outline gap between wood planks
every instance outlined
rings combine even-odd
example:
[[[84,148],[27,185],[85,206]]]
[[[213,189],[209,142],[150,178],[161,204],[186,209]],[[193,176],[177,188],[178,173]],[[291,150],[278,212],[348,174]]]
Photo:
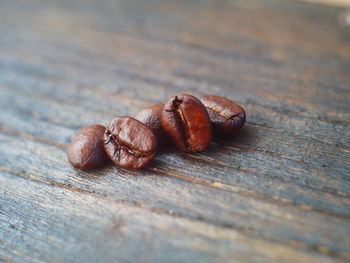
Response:
[[[273,243],[277,243],[292,247],[297,249],[301,249],[305,251],[314,252],[324,255],[331,256],[340,259],[350,259],[350,253],[338,252],[334,251],[324,246],[311,245],[299,240],[291,239],[268,237],[253,229],[245,227],[240,227],[233,224],[217,224],[214,222],[208,221],[201,217],[194,218],[188,217],[180,213],[174,212],[159,208],[149,206],[137,201],[120,200],[110,199],[105,196],[92,191],[85,190],[59,183],[43,179],[35,176],[35,175],[22,172],[17,173],[6,167],[0,165],[0,171],[4,171],[10,174],[39,183],[42,183],[53,187],[57,187],[72,191],[78,192],[84,194],[88,194],[100,199],[103,199],[120,204],[136,207],[147,210],[154,213],[166,215],[185,219],[196,222],[196,221],[207,224],[213,226],[236,231],[246,236],[260,240],[266,240]]]
[[[302,204],[298,204],[285,200],[256,194],[251,191],[245,190],[218,182],[214,181],[210,181],[195,178],[191,178],[184,176],[163,171],[156,168],[145,168],[152,172],[174,178],[180,179],[189,182],[202,185],[226,191],[237,193],[248,197],[272,202],[285,205],[293,206],[306,211],[310,211],[321,214],[335,217],[343,219],[350,220],[350,216],[342,215],[311,207],[307,205]],[[19,136],[46,144],[52,145],[59,148],[65,149],[69,146],[54,142],[44,139],[38,137],[24,132],[19,132],[0,126],[0,131],[9,134],[13,136]],[[50,182],[50,184],[77,191],[75,187],[69,186],[59,183],[42,179],[35,179],[38,181],[42,180],[46,182]],[[10,172],[12,171],[8,168],[0,165],[0,169]],[[85,193],[93,193],[88,191],[80,189],[80,192]],[[345,194],[343,195],[332,193],[328,194],[338,195],[344,197]],[[324,193],[329,193],[327,192],[321,191],[317,191]],[[25,177],[32,178],[29,176],[22,176]],[[235,167],[231,167],[235,169]]]

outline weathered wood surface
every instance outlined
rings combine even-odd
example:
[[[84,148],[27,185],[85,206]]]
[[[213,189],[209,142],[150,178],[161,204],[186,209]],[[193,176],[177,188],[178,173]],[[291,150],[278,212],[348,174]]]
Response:
[[[274,0],[234,1],[225,0],[177,1],[125,1],[99,0],[57,1],[37,0],[25,1],[1,0],[0,8],[0,261],[9,262],[346,262],[350,260],[350,42],[350,29],[339,24],[337,18],[342,9],[307,3]],[[66,161],[66,146],[79,128],[92,123],[106,124],[116,115],[133,115],[146,106],[162,102],[171,96],[183,92],[195,94],[213,93],[231,98],[245,107],[248,115],[247,123],[243,130],[231,138],[216,140],[204,153],[186,154],[175,151],[158,155],[150,167],[142,171],[128,171],[111,165],[95,172],[82,172],[73,169]]]

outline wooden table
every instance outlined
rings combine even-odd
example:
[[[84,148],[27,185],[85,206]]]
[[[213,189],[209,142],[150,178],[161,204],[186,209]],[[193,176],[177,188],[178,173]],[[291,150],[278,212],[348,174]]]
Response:
[[[169,0],[125,1],[103,0],[52,1],[42,0],[1,0],[0,8],[0,261],[9,262],[325,262],[349,262],[350,254],[350,26],[340,23],[344,9],[288,0],[245,1],[216,0]],[[140,171],[125,170],[111,165],[93,172],[84,172],[73,169],[66,160],[66,149],[77,130],[86,125],[97,123],[105,124],[118,115],[134,115],[144,107],[163,102],[178,93],[215,94],[234,99],[247,110],[247,124],[239,133],[229,138],[216,139],[204,153],[188,154],[175,151],[159,154],[147,169]]]

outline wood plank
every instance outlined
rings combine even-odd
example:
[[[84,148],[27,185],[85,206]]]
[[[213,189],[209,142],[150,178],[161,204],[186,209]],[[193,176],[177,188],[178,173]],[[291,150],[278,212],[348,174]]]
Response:
[[[30,179],[55,185],[63,185],[67,188],[73,187],[85,191],[91,192],[105,198],[115,200],[125,200],[130,203],[136,203],[143,207],[149,207],[153,210],[161,210],[176,216],[194,219],[225,228],[237,230],[247,234],[260,236],[267,239],[294,247],[300,247],[324,254],[329,254],[342,258],[348,258],[349,254],[347,237],[350,230],[348,220],[330,216],[270,202],[257,198],[240,195],[231,191],[224,190],[217,187],[199,183],[182,180],[176,180],[172,177],[166,177],[161,174],[156,174],[145,171],[139,172],[134,172],[114,167],[108,167],[93,174],[74,170],[67,164],[65,150],[56,147],[38,143],[15,136],[0,135],[2,145],[8,145],[8,159],[1,160],[2,169]],[[43,165],[39,169],[36,165],[38,157]],[[18,160],[26,170],[17,167]]]
[[[36,182],[1,171],[0,182],[0,191],[5,198],[1,198],[0,242],[1,240],[0,252],[13,262],[113,262],[120,261],[165,262],[193,261],[210,262],[272,262],[293,262],[295,256],[302,262],[343,262],[333,258],[315,253],[304,253],[298,250],[281,245],[247,237],[233,230],[226,229],[185,218],[178,218],[165,214],[154,213],[138,206],[107,200],[90,193],[82,193],[59,187]],[[32,210],[36,213],[38,220],[31,218]],[[13,205],[18,209],[13,211]]]

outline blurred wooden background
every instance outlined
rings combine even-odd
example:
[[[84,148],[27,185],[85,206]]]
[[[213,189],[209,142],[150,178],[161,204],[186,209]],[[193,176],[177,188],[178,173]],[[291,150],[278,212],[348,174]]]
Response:
[[[350,7],[350,0],[300,0],[302,1],[314,3],[318,3],[322,4],[338,6],[343,7]]]
[[[0,261],[9,262],[350,262],[350,110],[349,105],[350,71],[350,28],[339,20],[345,8],[291,0],[216,0],[137,0],[129,1],[107,0],[29,0],[1,0],[0,5]],[[106,124],[117,115],[133,115],[146,106],[163,102],[173,95],[184,92],[194,94],[210,93],[232,98],[247,110],[247,122],[243,130],[230,138],[217,139],[204,153],[188,154],[175,152],[159,154],[148,168],[142,171],[129,171],[110,165],[95,172],[84,172],[73,169],[66,160],[66,147],[79,128],[94,123]]]

